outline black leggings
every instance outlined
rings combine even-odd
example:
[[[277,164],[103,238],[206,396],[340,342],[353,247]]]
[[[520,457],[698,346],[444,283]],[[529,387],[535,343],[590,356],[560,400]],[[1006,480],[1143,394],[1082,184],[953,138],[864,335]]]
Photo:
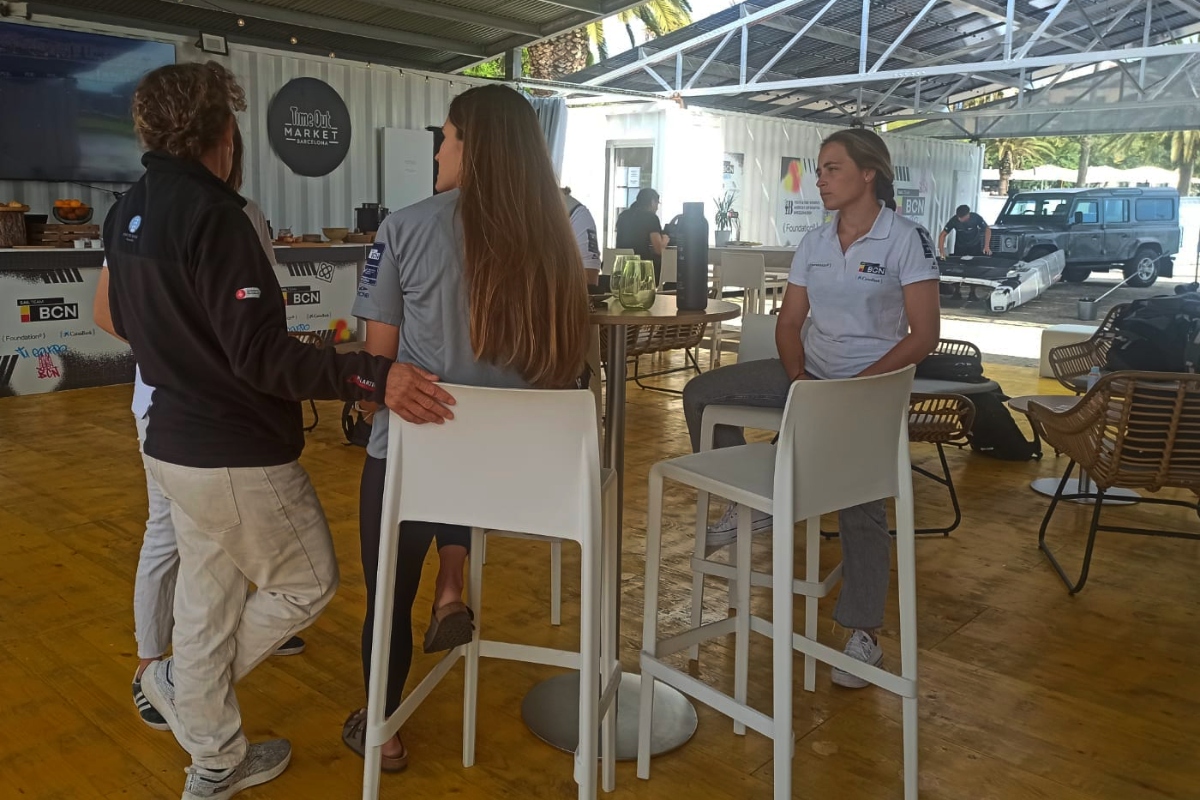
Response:
[[[400,526],[396,589],[393,604],[393,621],[387,687],[386,714],[390,715],[399,707],[412,660],[413,648],[412,611],[419,585],[424,561],[431,541],[436,538],[439,550],[449,545],[460,545],[469,549],[471,531],[467,527],[425,522],[403,521]],[[379,547],[386,465],[386,460],[369,457],[365,461],[360,488],[360,534],[361,556],[367,590],[367,612],[362,633],[362,659],[365,690],[369,692]]]

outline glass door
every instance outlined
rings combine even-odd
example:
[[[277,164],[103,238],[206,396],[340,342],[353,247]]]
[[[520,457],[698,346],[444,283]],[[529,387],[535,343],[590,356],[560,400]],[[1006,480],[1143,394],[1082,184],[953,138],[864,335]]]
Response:
[[[641,189],[651,187],[653,183],[653,147],[648,145],[616,145],[610,144],[607,151],[607,161],[604,222],[605,236],[604,247],[610,248],[615,246],[616,237],[615,232],[616,220],[620,213],[632,205]]]

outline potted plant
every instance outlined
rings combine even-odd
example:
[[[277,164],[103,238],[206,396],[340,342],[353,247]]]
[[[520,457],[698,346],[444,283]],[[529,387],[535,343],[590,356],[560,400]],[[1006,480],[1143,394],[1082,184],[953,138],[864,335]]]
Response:
[[[732,209],[735,197],[734,192],[728,191],[722,196],[714,199],[716,210],[715,220],[716,224],[715,243],[716,247],[722,247],[727,245],[730,239],[733,224]]]

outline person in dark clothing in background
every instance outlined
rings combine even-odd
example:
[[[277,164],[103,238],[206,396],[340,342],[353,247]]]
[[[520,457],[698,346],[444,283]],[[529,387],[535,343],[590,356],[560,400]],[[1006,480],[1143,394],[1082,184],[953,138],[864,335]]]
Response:
[[[182,800],[222,800],[279,775],[290,762],[290,744],[284,739],[248,744],[233,686],[292,635],[310,625],[333,597],[339,574],[324,511],[298,458],[304,446],[300,398],[384,400],[401,415],[422,416],[411,382],[413,367],[365,353],[343,355],[307,346],[287,336],[285,307],[276,278],[239,194],[225,183],[233,167],[235,113],[245,109],[244,91],[225,67],[211,63],[169,65],[150,72],[137,87],[133,103],[134,127],[144,148],[145,175],[112,207],[104,226],[111,320],[115,333],[129,342],[146,383],[153,387],[142,461],[170,503],[180,560],[175,594],[172,657],[149,664],[142,676],[143,692],[191,756]],[[440,388],[423,396],[448,401]]]
[[[938,239],[938,250],[941,258],[946,258],[945,244],[948,233],[955,231],[954,255],[959,256],[967,255],[978,256],[991,254],[990,244],[991,230],[983,218],[974,212],[966,205],[959,205],[956,210],[956,216],[947,222]]]
[[[656,279],[661,275],[661,255],[668,245],[669,237],[664,233],[657,214],[660,198],[658,192],[650,188],[645,188],[640,191],[633,205],[619,215],[616,224],[616,249],[631,249],[642,259],[650,260],[654,263]]]

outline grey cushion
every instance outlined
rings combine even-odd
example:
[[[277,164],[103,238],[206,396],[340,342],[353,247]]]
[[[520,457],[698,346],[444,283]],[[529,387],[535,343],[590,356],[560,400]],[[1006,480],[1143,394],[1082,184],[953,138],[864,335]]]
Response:
[[[989,392],[999,389],[999,384],[994,381],[989,381],[974,383],[916,378],[914,381],[912,391],[916,393],[935,394],[958,394],[967,396]]]

